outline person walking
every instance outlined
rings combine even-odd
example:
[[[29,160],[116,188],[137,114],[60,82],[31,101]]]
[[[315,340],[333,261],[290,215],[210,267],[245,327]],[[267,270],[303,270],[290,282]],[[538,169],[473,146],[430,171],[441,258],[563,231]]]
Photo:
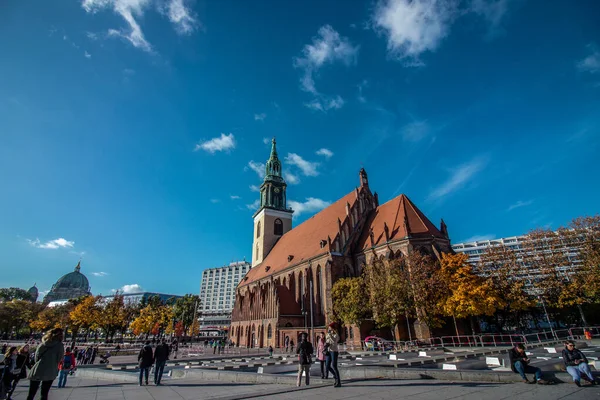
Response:
[[[19,381],[27,377],[27,368],[31,368],[33,364],[30,362],[29,345],[25,344],[17,350],[16,364],[16,368],[14,369],[10,384],[6,386],[7,400],[10,400],[13,393],[17,386]]]
[[[272,359],[273,355],[273,348],[270,344],[268,348],[269,357],[271,357]]]
[[[8,347],[4,355],[4,359],[2,363],[2,380],[0,383],[0,398],[4,399],[7,394],[10,398],[10,390],[12,386],[12,382],[18,377],[17,365],[18,349],[15,345],[11,347]]]
[[[148,380],[149,370],[153,363],[153,353],[152,348],[150,344],[150,341],[146,341],[145,344],[140,351],[138,355],[138,359],[140,371],[139,376],[139,386],[142,386],[142,380],[145,376],[145,384],[148,385]]]
[[[522,378],[524,383],[530,383],[547,384],[547,382],[542,379],[542,374],[540,368],[534,367],[529,365],[530,360],[525,353],[525,349],[524,345],[519,343],[508,352],[509,357],[511,365],[511,370],[516,373],[520,374]],[[533,373],[535,377],[534,378],[533,383],[529,381],[525,373]]]
[[[580,350],[575,347],[575,343],[569,340],[565,342],[565,348],[562,352],[562,357],[568,373],[570,374],[575,384],[579,387],[581,387],[581,379],[587,380],[590,384],[595,385],[597,384],[592,374],[586,357]]]
[[[172,346],[171,350],[174,356],[174,359],[177,359],[178,352],[179,346],[177,339],[172,342]]]
[[[307,334],[302,332],[301,337],[301,341],[298,346],[297,351],[299,362],[299,369],[297,381],[297,386],[300,387],[303,373],[305,374],[305,379],[307,387],[310,382],[310,367],[312,363],[312,357],[314,350],[312,344],[307,339]]]
[[[326,353],[328,353],[328,347],[325,341],[325,337],[324,333],[320,333],[317,342],[317,354],[316,356],[319,361],[320,365],[321,379],[327,379],[328,374],[325,367],[326,365]]]
[[[66,385],[68,375],[75,367],[76,362],[74,354],[71,352],[71,348],[67,347],[64,355],[62,359],[59,363],[59,377],[58,388],[64,388]]]
[[[41,385],[41,400],[47,400],[49,391],[54,380],[58,374],[58,365],[64,355],[63,332],[62,328],[56,328],[49,331],[43,336],[41,344],[37,348],[35,355],[35,362],[29,374],[30,384],[27,400],[33,400]]]
[[[167,344],[165,339],[162,339],[161,343],[155,348],[154,355],[154,385],[161,385],[161,380],[165,365],[170,353],[168,344]]]
[[[90,364],[94,364],[95,360],[96,357],[99,350],[98,346],[94,347],[93,346],[90,362]]]
[[[286,354],[289,353],[289,348],[290,340],[289,336],[286,336],[285,339],[285,350]]]
[[[336,325],[335,323],[331,323],[328,327],[328,332],[326,336],[326,344],[328,345],[329,355],[330,359],[329,359],[327,367],[328,371],[332,373],[334,377],[334,387],[341,387],[341,381],[337,364],[338,362],[339,349],[338,348],[339,337],[335,329]]]
[[[295,343],[294,345],[294,341],[292,338],[290,341],[291,352],[293,353],[294,351]]]

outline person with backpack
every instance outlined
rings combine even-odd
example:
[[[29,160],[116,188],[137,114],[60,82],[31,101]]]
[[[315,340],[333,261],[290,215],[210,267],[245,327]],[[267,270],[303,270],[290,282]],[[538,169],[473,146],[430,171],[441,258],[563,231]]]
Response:
[[[153,353],[152,348],[150,344],[150,341],[146,341],[145,344],[140,351],[138,355],[138,359],[140,371],[139,378],[139,386],[142,386],[142,380],[145,375],[145,384],[148,385],[148,380],[149,370],[153,363]]]
[[[300,387],[303,373],[305,374],[306,385],[308,386],[310,382],[310,367],[312,363],[312,356],[314,352],[312,343],[307,340],[307,334],[302,332],[301,337],[301,342],[298,346],[296,353],[298,354],[299,364],[299,369],[297,381],[297,386]]]
[[[168,344],[167,344],[165,339],[162,339],[161,343],[155,348],[154,355],[154,361],[155,365],[154,372],[154,385],[160,385],[160,383],[166,362],[168,359],[170,353]]]
[[[35,363],[32,368],[29,375],[30,383],[27,400],[34,400],[41,384],[41,400],[48,400],[48,394],[54,380],[58,374],[58,366],[64,355],[63,332],[62,328],[54,328],[46,333],[42,339],[41,345],[37,349],[35,355]]]
[[[63,358],[60,362],[58,367],[59,369],[59,377],[58,388],[64,388],[66,384],[68,375],[75,367],[76,360],[74,355],[71,351],[71,347],[67,347],[64,354]]]

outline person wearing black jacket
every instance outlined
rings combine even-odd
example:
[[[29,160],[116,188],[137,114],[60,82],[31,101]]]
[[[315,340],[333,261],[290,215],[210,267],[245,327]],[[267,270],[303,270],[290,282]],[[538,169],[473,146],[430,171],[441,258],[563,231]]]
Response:
[[[12,374],[6,374],[5,378],[8,383],[6,386],[7,400],[10,400],[13,393],[20,380],[27,377],[27,368],[31,368],[33,364],[30,360],[29,345],[25,344],[18,349],[15,362],[15,367]]]
[[[165,339],[162,339],[161,343],[155,348],[154,355],[154,361],[155,365],[154,374],[154,384],[158,385],[162,384],[160,383],[166,362],[168,359],[170,351]]]
[[[530,361],[525,352],[525,348],[522,344],[518,344],[508,352],[509,357],[511,365],[511,370],[516,373],[519,373],[523,379],[523,383],[529,383],[548,384],[545,380],[542,379],[542,374],[540,369],[536,367],[529,365]],[[526,373],[531,373],[535,374],[534,382],[530,382],[527,378]]]
[[[562,357],[568,373],[572,376],[574,382],[577,386],[581,386],[580,380],[583,379],[595,386],[596,382],[589,367],[587,358],[585,356],[580,350],[576,349],[573,341],[567,341],[565,344],[565,348],[562,352]]]
[[[142,386],[142,379],[145,374],[145,384],[148,385],[148,381],[149,369],[153,363],[153,353],[152,348],[150,345],[150,341],[146,341],[145,345],[140,351],[138,355],[138,359],[140,371],[139,380],[139,385]]]
[[[313,345],[307,339],[307,334],[302,332],[301,337],[301,341],[297,348],[296,354],[298,354],[299,360],[299,369],[297,381],[297,387],[301,386],[301,381],[303,373],[305,374],[306,385],[308,386],[310,381],[310,367],[312,363],[312,356],[314,352]]]

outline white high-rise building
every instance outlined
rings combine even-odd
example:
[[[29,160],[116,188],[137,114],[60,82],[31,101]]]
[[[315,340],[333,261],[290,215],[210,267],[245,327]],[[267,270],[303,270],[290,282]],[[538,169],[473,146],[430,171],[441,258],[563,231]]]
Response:
[[[202,304],[201,330],[214,329],[222,329],[229,326],[231,322],[231,314],[233,309],[235,297],[235,291],[237,286],[241,280],[251,268],[251,264],[245,260],[231,263],[225,266],[207,269],[203,271],[200,292],[201,306]]]

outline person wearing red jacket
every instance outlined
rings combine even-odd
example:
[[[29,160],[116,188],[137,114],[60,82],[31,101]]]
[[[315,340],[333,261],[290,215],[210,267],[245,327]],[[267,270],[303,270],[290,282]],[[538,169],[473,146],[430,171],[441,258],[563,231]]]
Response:
[[[64,388],[66,384],[68,375],[75,367],[76,363],[74,354],[71,352],[71,348],[67,346],[63,359],[59,363],[59,377],[58,388]]]

